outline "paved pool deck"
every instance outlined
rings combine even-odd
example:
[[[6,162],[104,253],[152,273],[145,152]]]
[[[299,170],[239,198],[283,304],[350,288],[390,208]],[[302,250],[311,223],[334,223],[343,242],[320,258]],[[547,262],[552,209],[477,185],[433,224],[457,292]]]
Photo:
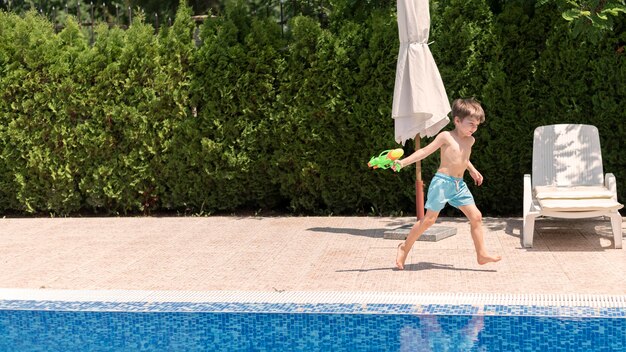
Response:
[[[413,218],[377,217],[256,217],[215,216],[211,217],[117,217],[95,218],[0,218],[0,288],[84,290],[246,291],[285,292],[294,291],[456,293],[539,294],[626,294],[626,249],[614,249],[609,220],[600,219],[584,220],[537,220],[534,248],[521,247],[522,218],[484,218],[485,244],[491,252],[502,255],[502,261],[481,266],[477,264],[467,221],[463,218],[441,218],[436,226],[455,226],[458,234],[437,242],[417,242],[407,260],[404,272],[394,269],[397,240],[383,239],[384,232],[414,222]]]

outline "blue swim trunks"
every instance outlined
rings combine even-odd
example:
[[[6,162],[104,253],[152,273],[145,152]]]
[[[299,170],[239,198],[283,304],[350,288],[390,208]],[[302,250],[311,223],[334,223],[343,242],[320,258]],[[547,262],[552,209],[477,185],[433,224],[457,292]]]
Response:
[[[432,179],[429,186],[425,208],[432,211],[441,211],[447,203],[457,208],[461,206],[473,204],[475,203],[472,195],[463,179],[454,177],[441,173],[437,172]]]

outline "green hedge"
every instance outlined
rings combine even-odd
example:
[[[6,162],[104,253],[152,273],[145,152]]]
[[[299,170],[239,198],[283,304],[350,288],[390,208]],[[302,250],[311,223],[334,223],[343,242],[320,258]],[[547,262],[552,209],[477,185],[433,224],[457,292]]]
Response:
[[[275,210],[311,214],[414,214],[414,170],[397,173],[367,169],[368,157],[395,146],[391,110],[398,46],[395,2],[333,1],[329,18],[297,16],[282,28],[275,19],[254,16],[243,0],[228,1],[225,13],[195,28],[183,0],[173,25],[158,32],[139,15],[127,31],[103,25],[96,28],[95,42],[90,44],[88,32],[71,19],[58,34],[50,22],[33,12],[20,16],[0,11],[0,209],[4,212],[65,215],[81,212],[109,214],[166,211],[201,214],[248,209],[259,211]],[[624,63],[625,19],[618,17],[615,29],[593,44],[573,37],[555,5],[529,6],[525,1],[511,1],[493,10],[485,0],[431,0],[431,46],[450,99],[473,96],[483,102],[488,120],[479,129],[471,160],[486,178],[484,186],[471,189],[485,215],[521,215],[523,173],[530,173],[533,129],[539,125],[564,122],[589,123],[599,127],[602,139],[605,171],[617,174],[620,201],[626,201],[626,177],[621,149],[626,133],[623,126],[626,71]],[[423,161],[423,174],[426,184],[437,167],[437,155]],[[403,148],[408,154],[414,149],[411,142]]]

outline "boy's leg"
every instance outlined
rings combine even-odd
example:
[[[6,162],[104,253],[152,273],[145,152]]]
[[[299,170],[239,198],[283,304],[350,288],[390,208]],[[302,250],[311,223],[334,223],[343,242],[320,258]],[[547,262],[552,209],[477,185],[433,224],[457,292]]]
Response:
[[[403,270],[405,261],[407,256],[416,240],[431,226],[435,223],[439,213],[438,211],[427,210],[427,211],[423,219],[416,222],[410,231],[405,241],[398,246],[396,262],[396,267],[401,270]]]
[[[498,262],[502,257],[498,255],[490,255],[487,251],[484,244],[482,220],[482,214],[474,203],[469,205],[461,206],[459,208],[466,216],[469,219],[471,228],[471,233],[477,255],[477,260],[480,265],[492,262]]]

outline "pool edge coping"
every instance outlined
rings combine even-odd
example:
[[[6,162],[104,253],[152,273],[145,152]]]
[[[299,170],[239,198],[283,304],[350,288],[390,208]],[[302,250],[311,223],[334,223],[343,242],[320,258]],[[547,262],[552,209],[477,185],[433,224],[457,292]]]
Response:
[[[281,292],[249,291],[168,291],[146,290],[77,290],[0,288],[0,310],[39,310],[117,312],[202,312],[225,313],[319,313],[342,314],[396,314],[429,315],[542,316],[557,317],[626,318],[626,295],[548,294],[433,293],[386,292],[285,291]]]

